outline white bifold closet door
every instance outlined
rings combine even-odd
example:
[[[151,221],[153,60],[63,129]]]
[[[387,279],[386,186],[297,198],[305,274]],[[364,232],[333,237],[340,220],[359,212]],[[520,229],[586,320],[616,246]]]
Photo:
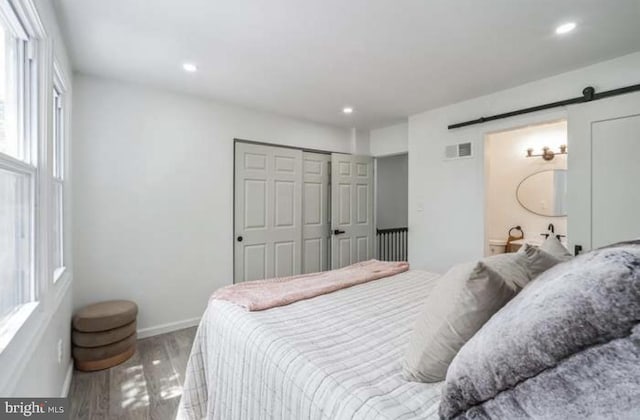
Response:
[[[303,177],[302,172],[302,151],[298,150],[237,142],[235,146],[235,260],[234,279],[236,283],[245,281],[275,277],[288,276],[301,273],[302,208],[301,210]]]
[[[310,273],[330,270],[329,258],[331,215],[330,206],[331,201],[329,184],[330,178],[330,168],[331,156],[326,154],[303,152],[303,186],[302,203],[303,223],[302,240],[302,273]]]
[[[331,161],[332,218],[331,265],[332,269],[340,268],[361,261],[373,258],[374,252],[373,190],[373,161],[371,157],[340,154],[332,154]]]
[[[640,178],[640,93],[632,93],[589,103],[569,107],[568,204],[568,235],[571,246],[578,245],[585,251],[620,241],[640,238],[640,193],[637,185]]]
[[[373,216],[373,172],[372,157],[305,152],[301,150],[241,142],[235,142],[235,188],[234,217],[235,221],[234,282],[239,282],[323,271],[344,266],[372,258],[374,253]]]

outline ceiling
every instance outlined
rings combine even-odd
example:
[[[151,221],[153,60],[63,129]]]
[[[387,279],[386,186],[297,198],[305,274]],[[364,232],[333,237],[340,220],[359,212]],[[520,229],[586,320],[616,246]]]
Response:
[[[145,84],[299,118],[346,127],[375,128],[401,121],[411,114],[500,90],[640,50],[640,0],[268,0],[54,0],[75,69],[81,72]],[[555,26],[571,20],[579,26],[572,32],[562,36],[554,34]],[[199,71],[190,75],[181,69],[184,61],[196,62]],[[347,104],[356,110],[349,116],[340,112]]]

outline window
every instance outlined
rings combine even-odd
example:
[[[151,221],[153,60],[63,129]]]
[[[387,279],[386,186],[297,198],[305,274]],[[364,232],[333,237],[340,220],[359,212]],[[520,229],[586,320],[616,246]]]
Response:
[[[36,201],[35,196],[37,172],[35,141],[30,138],[30,94],[35,91],[31,85],[33,68],[28,53],[28,38],[17,18],[4,6],[0,11],[0,338],[7,327],[7,320],[25,305],[36,300],[35,263],[35,215]]]
[[[64,161],[65,130],[64,109],[64,91],[61,79],[58,72],[55,72],[53,89],[52,130],[52,207],[51,215],[52,225],[52,258],[53,276],[55,282],[64,271]]]

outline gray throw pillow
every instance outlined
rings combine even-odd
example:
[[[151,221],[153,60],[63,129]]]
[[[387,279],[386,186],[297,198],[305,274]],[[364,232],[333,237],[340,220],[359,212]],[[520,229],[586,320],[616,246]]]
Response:
[[[547,270],[496,314],[462,347],[449,367],[439,410],[441,417],[447,419],[462,415],[468,410],[482,405],[517,386],[527,380],[555,368],[565,359],[588,348],[630,335],[632,328],[640,321],[640,243],[627,243],[590,252]]]
[[[438,382],[443,380],[450,362],[464,343],[476,333],[488,319],[511,299],[530,279],[527,256],[522,253],[494,255],[478,262],[457,265],[440,278],[434,289],[425,302],[423,310],[416,320],[410,341],[403,362],[403,373],[407,380],[422,382]]]

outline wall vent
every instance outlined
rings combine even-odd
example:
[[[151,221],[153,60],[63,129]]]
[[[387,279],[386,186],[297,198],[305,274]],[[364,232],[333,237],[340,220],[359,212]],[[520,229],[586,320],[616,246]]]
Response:
[[[447,160],[465,158],[472,158],[472,146],[471,142],[462,143],[451,145],[445,146],[445,159]]]

